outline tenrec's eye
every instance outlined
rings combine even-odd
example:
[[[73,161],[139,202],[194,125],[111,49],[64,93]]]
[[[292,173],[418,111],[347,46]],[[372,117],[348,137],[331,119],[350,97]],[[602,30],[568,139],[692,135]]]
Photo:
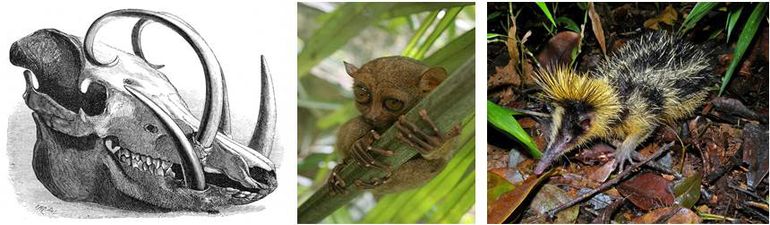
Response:
[[[386,109],[390,110],[391,111],[400,111],[403,107],[403,102],[399,100],[391,98],[389,98],[385,100],[384,104]]]
[[[371,95],[369,91],[366,87],[359,86],[355,86],[354,89],[355,101],[359,103],[364,104],[369,103],[371,99]]]

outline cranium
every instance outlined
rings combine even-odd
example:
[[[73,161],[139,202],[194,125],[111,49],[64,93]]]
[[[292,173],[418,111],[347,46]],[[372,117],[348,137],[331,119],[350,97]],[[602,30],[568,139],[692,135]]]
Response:
[[[216,211],[227,206],[245,204],[261,199],[273,191],[277,186],[274,164],[264,155],[272,146],[275,123],[275,112],[271,81],[263,57],[262,61],[260,113],[256,129],[248,147],[234,141],[230,135],[230,117],[224,77],[215,55],[202,38],[191,26],[177,17],[167,13],[129,9],[110,12],[95,20],[83,39],[52,29],[39,30],[13,44],[10,51],[10,59],[13,64],[28,69],[23,72],[27,85],[24,97],[37,127],[37,141],[34,148],[33,169],[39,181],[55,196],[66,201],[86,201],[126,209],[145,211],[189,210],[194,211]],[[182,36],[196,52],[202,64],[206,81],[206,100],[201,121],[194,116],[167,77],[158,70],[161,66],[149,64],[142,53],[141,38],[142,27],[151,22],[161,23]],[[111,19],[121,17],[140,18],[132,32],[133,55],[94,41],[98,30]],[[106,64],[99,59],[113,59]]]

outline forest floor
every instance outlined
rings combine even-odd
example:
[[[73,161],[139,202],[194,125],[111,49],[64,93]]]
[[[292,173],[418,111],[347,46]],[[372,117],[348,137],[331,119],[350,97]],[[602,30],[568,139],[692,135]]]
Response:
[[[596,142],[586,148],[573,151],[552,165],[556,172],[548,178],[535,177],[533,170],[538,161],[527,152],[524,145],[492,125],[488,125],[488,188],[522,196],[510,198],[522,201],[501,201],[505,193],[497,193],[489,199],[490,210],[511,210],[509,216],[503,218],[505,223],[658,223],[662,222],[689,223],[768,223],[768,26],[764,16],[759,29],[723,94],[719,97],[719,84],[733,57],[738,31],[733,31],[729,41],[725,29],[727,12],[742,7],[743,15],[737,24],[745,20],[753,5],[730,4],[709,13],[682,37],[693,43],[708,46],[712,50],[713,82],[706,101],[690,118],[657,129],[637,150],[644,156],[650,156],[668,143],[673,143],[668,152],[656,160],[669,171],[643,166],[626,177],[618,177],[619,172],[614,169],[611,143]],[[532,76],[538,65],[551,60],[573,60],[576,71],[589,71],[605,58],[599,39],[606,41],[606,51],[609,55],[629,40],[654,30],[676,31],[693,8],[695,3],[596,3],[590,11],[599,17],[602,33],[593,30],[594,18],[589,16],[588,4],[562,3],[548,5],[558,26],[554,26],[535,3],[488,3],[488,33],[505,35],[504,40],[488,42],[488,100],[509,109],[549,113]],[[548,118],[531,115],[515,116],[519,123],[534,140],[540,150],[548,144],[543,130]],[[547,212],[615,178],[620,181],[589,199],[556,214],[556,219],[547,217]],[[561,33],[581,30],[579,25],[584,25],[582,39],[571,39]],[[579,45],[579,53],[575,58],[569,51]],[[508,38],[514,38],[514,48]],[[510,57],[512,52],[522,57]]]

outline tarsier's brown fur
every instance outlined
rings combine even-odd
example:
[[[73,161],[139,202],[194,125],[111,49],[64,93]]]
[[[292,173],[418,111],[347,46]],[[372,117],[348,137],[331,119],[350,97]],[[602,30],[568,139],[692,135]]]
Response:
[[[457,128],[445,137],[432,124],[425,111],[421,112],[422,119],[433,129],[426,133],[414,124],[406,121],[401,117],[427,95],[447,77],[446,71],[439,67],[430,67],[410,58],[398,56],[392,56],[375,59],[358,68],[351,64],[345,63],[347,73],[354,79],[353,89],[357,108],[362,114],[348,121],[339,129],[336,146],[336,151],[342,159],[343,164],[355,161],[368,167],[375,167],[388,171],[391,175],[378,181],[357,182],[359,187],[370,189],[377,194],[398,192],[417,187],[422,185],[435,176],[443,169],[452,155],[455,147],[452,141],[457,134]],[[373,160],[372,155],[392,155],[390,151],[371,147],[372,142],[394,124],[399,129],[398,138],[421,153],[402,164],[397,170],[390,171],[390,166]],[[414,146],[421,140],[411,141],[415,136],[433,144],[428,147]],[[334,185],[334,173],[329,181]],[[362,157],[361,154],[369,154]]]

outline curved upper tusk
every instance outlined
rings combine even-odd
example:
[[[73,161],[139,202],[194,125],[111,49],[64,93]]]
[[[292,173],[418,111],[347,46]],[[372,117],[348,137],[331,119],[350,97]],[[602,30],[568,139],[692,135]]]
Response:
[[[199,162],[197,153],[193,149],[192,145],[176,122],[156,103],[150,98],[140,91],[128,85],[123,85],[127,90],[151,109],[160,119],[166,126],[174,137],[178,140],[181,146],[178,150],[183,166],[184,177],[188,187],[197,190],[205,190],[205,178],[203,168],[200,162]]]
[[[259,117],[251,139],[248,145],[251,148],[266,156],[270,156],[273,144],[276,124],[276,110],[274,93],[271,76],[267,64],[265,57],[261,55],[261,91]]]
[[[147,25],[152,21],[147,19],[142,18],[134,25],[131,36],[132,46],[135,55],[136,55],[142,59],[151,67],[155,69],[160,69],[165,66],[161,64],[153,64],[148,61],[144,55],[142,46],[141,41],[141,35],[144,28]]]
[[[99,29],[111,19],[118,17],[132,17],[150,20],[162,24],[171,29],[184,38],[196,52],[200,61],[203,66],[206,79],[206,99],[199,129],[196,135],[196,140],[203,148],[207,148],[211,147],[217,132],[220,122],[223,109],[223,76],[221,68],[213,52],[202,37],[188,24],[177,17],[167,13],[136,9],[124,9],[110,12],[103,15],[92,23],[84,39],[84,48],[86,57],[92,64],[99,65],[108,65],[117,63],[117,58],[109,63],[101,63],[96,60],[94,56],[93,48],[95,37]]]

